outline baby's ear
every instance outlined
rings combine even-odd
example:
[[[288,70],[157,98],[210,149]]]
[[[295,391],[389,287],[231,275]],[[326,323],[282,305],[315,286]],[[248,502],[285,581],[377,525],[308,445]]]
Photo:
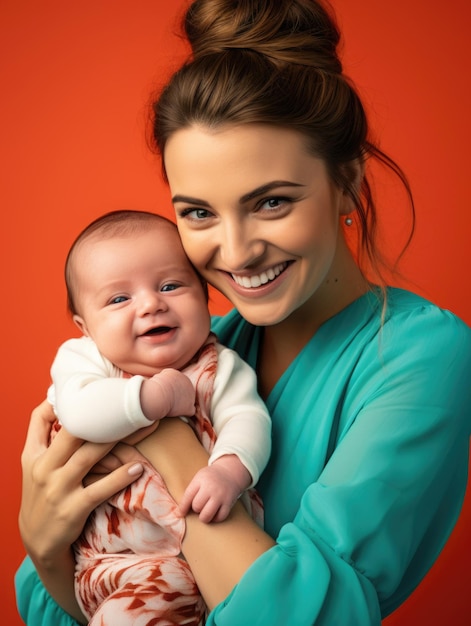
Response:
[[[89,336],[89,335],[85,321],[80,316],[75,314],[72,319],[76,326],[77,326],[84,336]]]

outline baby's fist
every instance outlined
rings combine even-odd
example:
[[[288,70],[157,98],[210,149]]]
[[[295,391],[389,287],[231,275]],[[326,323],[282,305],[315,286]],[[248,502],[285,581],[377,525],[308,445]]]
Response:
[[[192,416],[195,412],[195,390],[189,378],[184,374],[178,370],[169,368],[161,371],[157,376],[169,392],[170,405],[169,409],[168,416]]]

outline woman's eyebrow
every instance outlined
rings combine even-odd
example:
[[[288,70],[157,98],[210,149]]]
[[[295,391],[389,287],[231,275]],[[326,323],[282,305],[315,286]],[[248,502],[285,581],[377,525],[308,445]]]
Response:
[[[303,187],[304,185],[290,181],[276,180],[267,183],[258,187],[244,195],[240,198],[240,204],[243,204],[253,199],[280,187]],[[210,207],[209,203],[203,200],[188,196],[178,194],[172,197],[172,203],[182,202],[199,206]]]
[[[209,203],[203,200],[188,196],[178,194],[172,197],[172,203],[182,202],[195,205],[204,206],[209,208]]]
[[[304,185],[290,181],[279,180],[275,180],[262,185],[242,196],[239,203],[243,204],[261,195],[263,195],[271,191],[280,187],[300,187],[304,186]]]

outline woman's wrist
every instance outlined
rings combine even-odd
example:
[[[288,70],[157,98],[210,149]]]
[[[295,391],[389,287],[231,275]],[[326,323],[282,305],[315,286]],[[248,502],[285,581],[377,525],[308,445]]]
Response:
[[[211,610],[227,597],[253,563],[263,554],[275,545],[275,541],[260,528],[251,518],[239,500],[232,509],[228,517],[221,523],[204,524],[194,512],[186,516],[186,531],[182,546],[182,551],[191,568],[206,603]]]
[[[136,447],[152,464],[162,477],[170,493],[178,504],[181,500],[186,488],[198,470],[207,466],[209,455],[198,440],[190,426],[179,418],[166,418],[161,421],[157,430],[144,440],[138,443]]]
[[[75,560],[71,547],[60,554],[56,554],[54,559],[49,557],[46,559],[41,558],[35,559],[34,555],[30,555],[39,577],[47,591],[59,606],[79,623],[84,624],[88,621],[83,614],[76,599],[74,582],[75,568]]]

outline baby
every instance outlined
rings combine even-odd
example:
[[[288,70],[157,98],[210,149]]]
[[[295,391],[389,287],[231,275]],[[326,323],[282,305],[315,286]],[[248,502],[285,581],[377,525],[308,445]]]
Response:
[[[265,407],[257,393],[255,372],[234,352],[220,345],[210,330],[207,288],[185,255],[175,224],[163,217],[140,211],[116,211],[96,219],[77,237],[68,255],[65,272],[70,313],[84,337],[67,340],[59,349],[51,369],[53,383],[48,393],[61,425],[77,437],[95,442],[118,441],[169,416],[185,416],[210,453],[208,466],[196,474],[185,495],[190,502],[198,499],[197,511],[204,522],[224,520],[236,500],[257,482],[270,454],[270,420]],[[75,547],[77,597],[83,612],[94,624],[144,623],[157,617],[170,623],[203,624],[205,608],[191,573],[180,552],[181,541],[185,531],[185,520],[150,463],[143,475],[127,489],[96,509]],[[262,517],[260,501],[251,489],[243,501],[259,524]]]

